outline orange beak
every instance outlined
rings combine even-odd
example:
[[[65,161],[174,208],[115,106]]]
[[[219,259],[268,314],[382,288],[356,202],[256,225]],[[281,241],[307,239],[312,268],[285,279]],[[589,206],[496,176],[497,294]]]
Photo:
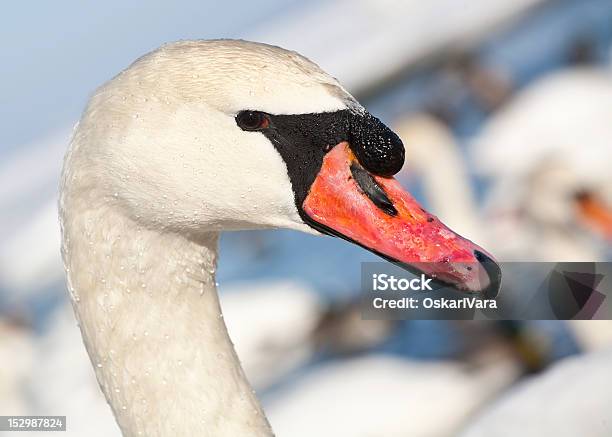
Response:
[[[481,294],[486,297],[496,297],[501,281],[501,270],[490,254],[480,247],[450,230],[435,217],[425,211],[409,193],[392,177],[375,176],[363,169],[346,142],[341,142],[325,155],[321,168],[302,205],[303,210],[316,229],[354,242],[375,253],[410,270],[424,273],[440,282],[450,285],[461,291]]]
[[[608,240],[612,240],[612,210],[590,193],[584,192],[576,196],[576,202],[578,209],[579,215],[585,225],[604,236]]]

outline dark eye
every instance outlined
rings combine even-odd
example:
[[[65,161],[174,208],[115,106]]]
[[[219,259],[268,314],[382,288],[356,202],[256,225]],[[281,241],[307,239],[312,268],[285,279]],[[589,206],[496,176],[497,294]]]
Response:
[[[244,130],[249,131],[253,131],[267,128],[269,125],[269,119],[268,115],[262,112],[256,111],[240,111],[236,116],[236,121],[239,127]]]

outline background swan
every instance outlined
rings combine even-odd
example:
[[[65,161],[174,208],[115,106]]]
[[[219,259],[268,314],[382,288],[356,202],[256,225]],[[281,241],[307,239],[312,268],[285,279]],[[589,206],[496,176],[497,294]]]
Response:
[[[593,66],[569,68],[543,77],[516,96],[486,124],[472,145],[472,156],[479,172],[492,182],[492,187],[487,197],[484,218],[491,224],[488,228],[491,242],[495,242],[495,250],[502,259],[517,260],[558,261],[562,260],[591,262],[609,260],[612,243],[608,229],[612,222],[612,216],[602,220],[585,210],[584,199],[602,211],[612,211],[612,179],[606,164],[612,160],[612,148],[608,145],[612,134],[612,125],[609,121],[612,110],[612,73],[607,69]],[[570,328],[585,351],[605,349],[612,345],[612,322],[605,320],[571,321]],[[509,158],[518,153],[524,158],[517,161]],[[513,239],[502,238],[509,234],[516,235]]]
[[[264,389],[273,385],[295,369],[307,362],[316,351],[312,336],[324,311],[324,305],[314,292],[305,285],[288,281],[280,282],[238,283],[230,287],[223,288],[220,298],[226,324],[249,381],[257,389]],[[262,310],[253,311],[254,307]]]
[[[583,355],[565,360],[542,375],[530,380],[526,380],[505,397],[483,412],[460,436],[464,437],[495,436],[501,437],[521,435],[526,437],[548,435],[563,437],[582,435],[597,437],[609,436],[611,427],[609,419],[609,412],[612,405],[612,386],[610,382],[609,371],[612,360],[612,352],[608,350],[597,353]]]
[[[337,366],[321,366],[312,375],[308,375],[294,387],[290,388],[268,407],[270,421],[279,435],[309,436],[315,434],[323,436],[347,435],[354,436],[384,435],[389,436],[452,436],[468,417],[500,390],[514,380],[518,375],[517,369],[510,363],[501,362],[483,371],[471,372],[458,364],[450,362],[428,362],[408,361],[382,355],[353,359]],[[381,407],[372,410],[371,406],[360,401],[361,393],[368,393],[372,402],[381,402]],[[309,411],[313,420],[296,428],[294,424],[305,411]],[[351,419],[356,416],[366,416],[357,423]]]
[[[344,360],[321,363],[308,371],[301,379],[278,390],[264,399],[271,423],[278,435],[304,436],[319,435],[323,437],[341,435],[364,437],[375,435],[396,436],[450,437],[455,435],[470,417],[502,393],[524,373],[523,363],[504,345],[480,345],[481,349],[468,351],[474,361],[470,363],[462,359],[434,360],[412,360],[378,351],[364,356],[349,357]],[[307,411],[311,418],[304,424],[298,419]],[[363,403],[362,393],[367,393],[371,403]],[[481,329],[485,330],[493,328],[484,324]]]
[[[493,182],[487,206],[487,216],[491,224],[492,237],[497,241],[499,254],[506,259],[526,260],[587,261],[606,260],[611,246],[606,224],[586,213],[581,197],[601,206],[601,210],[612,209],[612,181],[606,165],[612,157],[608,139],[612,136],[612,125],[608,122],[612,109],[612,74],[605,70],[591,67],[566,69],[541,79],[520,93],[486,124],[473,145],[473,156],[479,172]],[[513,239],[502,239],[498,237],[510,233],[518,236]],[[519,153],[524,159],[510,159]]]
[[[500,259],[523,261],[534,258],[540,261],[563,260],[586,261],[605,260],[610,245],[605,223],[596,223],[582,212],[577,196],[588,192],[604,209],[609,208],[612,183],[605,163],[611,150],[607,145],[612,132],[608,119],[612,111],[612,74],[602,69],[592,68],[573,68],[544,77],[513,98],[485,123],[483,130],[473,141],[470,148],[470,157],[475,163],[480,175],[486,177],[492,186],[486,193],[486,208],[481,212],[475,199],[465,158],[453,133],[443,122],[425,114],[410,115],[397,120],[395,124],[408,149],[409,158],[403,172],[407,177],[420,176],[424,194],[433,210],[457,229],[467,233],[483,244],[493,244]],[[510,232],[518,237],[512,239],[502,238]],[[484,220],[492,225],[483,228]],[[519,154],[523,159],[512,159]]]
[[[560,254],[582,262],[605,258],[606,236],[589,226],[579,215],[574,193],[590,188],[604,201],[612,184],[609,180],[609,172],[600,164],[589,166],[591,162],[608,153],[602,151],[610,128],[607,118],[612,112],[612,107],[606,99],[598,100],[598,105],[590,105],[597,95],[612,94],[612,77],[602,69],[577,69],[554,74],[521,93],[486,125],[483,134],[474,140],[471,153],[479,167],[492,181],[491,192],[487,193],[488,207],[484,210],[478,207],[469,179],[468,166],[457,139],[445,123],[428,114],[411,114],[396,121],[394,125],[407,147],[409,159],[400,175],[411,181],[418,176],[430,208],[454,228],[469,235],[476,241],[491,248],[504,260],[524,261],[536,257],[539,261],[558,262]],[[595,351],[612,346],[612,322],[605,320],[570,321],[569,326],[579,345],[584,351]],[[570,117],[583,123],[563,123],[575,138],[581,138],[583,142],[573,141],[556,127],[560,124],[559,117]],[[565,167],[559,171],[549,171],[551,154]],[[559,108],[560,100],[568,99],[570,94],[578,107]],[[527,157],[515,165],[509,157],[516,152]],[[502,236],[510,229],[518,238],[509,240]],[[558,230],[557,225],[563,219],[568,226]],[[506,217],[499,208],[515,211]],[[484,221],[492,225],[485,227],[480,224]],[[536,113],[537,119],[526,115]],[[547,122],[537,123],[541,117]],[[535,245],[534,234],[539,236]],[[533,148],[538,153],[529,154]],[[525,247],[520,241],[529,242]],[[518,135],[525,137],[519,142]],[[435,167],[428,164],[435,161]]]

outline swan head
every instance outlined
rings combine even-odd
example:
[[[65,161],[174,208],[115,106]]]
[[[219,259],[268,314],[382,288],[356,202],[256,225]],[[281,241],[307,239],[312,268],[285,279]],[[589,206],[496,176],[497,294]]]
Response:
[[[143,225],[165,231],[194,234],[207,231],[281,227],[337,236],[360,245],[394,262],[406,263],[464,291],[497,294],[501,271],[486,251],[446,228],[439,220],[425,211],[392,177],[404,164],[404,147],[398,136],[363,108],[336,80],[300,54],[272,46],[242,41],[219,40],[173,42],[141,58],[95,92],[77,128],[65,172],[64,181],[80,181],[71,189],[93,201],[110,204]]]

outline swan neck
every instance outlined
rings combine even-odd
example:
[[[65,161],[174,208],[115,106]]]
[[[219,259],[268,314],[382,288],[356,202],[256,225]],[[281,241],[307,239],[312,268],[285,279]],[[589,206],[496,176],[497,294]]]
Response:
[[[270,427],[239,363],[224,322],[215,285],[218,233],[210,233],[188,238],[176,233],[146,229],[111,208],[80,209],[65,198],[61,216],[63,231],[63,255],[68,277],[68,285],[85,344],[99,383],[125,436],[183,435],[196,436],[231,436],[242,435],[271,436]]]

